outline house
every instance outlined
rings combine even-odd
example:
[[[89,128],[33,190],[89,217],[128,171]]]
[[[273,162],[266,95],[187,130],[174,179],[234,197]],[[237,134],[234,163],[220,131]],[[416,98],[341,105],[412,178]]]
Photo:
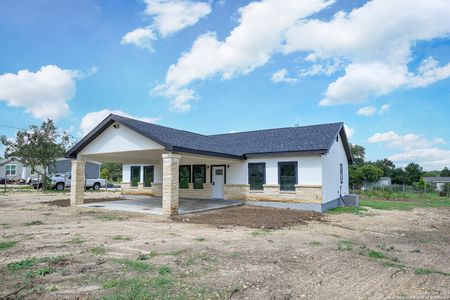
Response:
[[[423,177],[425,183],[428,183],[436,186],[436,189],[439,191],[444,191],[444,187],[446,183],[449,183],[450,185],[450,177]]]
[[[122,188],[124,193],[139,192],[161,197],[164,214],[170,215],[178,212],[179,197],[188,198],[243,200],[248,204],[322,211],[338,206],[341,198],[349,193],[348,180],[348,165],[352,160],[343,123],[337,123],[273,129],[214,135],[204,135],[157,125],[111,114],[65,154],[72,159],[72,176],[71,205],[78,205],[84,203],[84,169],[86,160],[123,163],[123,179]]]
[[[23,165],[21,161],[14,157],[10,157],[2,160],[0,160],[0,178],[6,177],[8,180],[18,182],[26,182],[29,178],[33,180],[38,178],[40,176],[38,172],[43,173],[43,167],[38,167],[36,173],[29,167]],[[71,160],[66,158],[61,158],[56,161],[54,168],[51,169],[49,173],[66,173],[71,171]],[[100,168],[101,164],[96,162],[86,162],[86,172],[85,176],[88,178],[99,178],[100,174]]]

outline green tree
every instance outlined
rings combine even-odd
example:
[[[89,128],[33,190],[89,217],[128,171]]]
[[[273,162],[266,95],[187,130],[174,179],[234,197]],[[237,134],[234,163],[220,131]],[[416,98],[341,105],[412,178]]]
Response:
[[[407,175],[407,180],[408,178],[407,184],[413,184],[419,182],[419,181],[422,177],[424,172],[423,173],[423,168],[418,164],[414,163],[410,163],[405,167],[405,171]]]
[[[57,158],[63,156],[69,143],[69,136],[64,132],[60,133],[52,120],[48,120],[43,122],[40,126],[34,125],[31,126],[27,129],[18,131],[15,140],[13,141],[8,140],[5,135],[0,137],[0,141],[5,147],[5,152],[9,156],[15,157],[21,161],[23,165],[29,167],[34,171],[42,175],[43,179],[43,189],[47,189],[47,185],[48,179],[47,174],[49,169],[55,165]],[[43,167],[43,173],[40,173],[37,169],[37,167]]]
[[[363,146],[350,144],[351,153],[353,158],[353,161],[355,165],[361,165],[364,163],[365,159],[365,149]]]
[[[101,167],[101,171],[100,176],[103,178],[108,178],[108,180],[112,181],[117,182],[122,180],[122,164],[116,163],[103,163]]]
[[[445,167],[440,173],[440,176],[443,177],[450,177],[450,169],[447,168],[449,167]]]
[[[391,161],[390,160],[385,158],[385,159],[375,161],[373,164],[376,166],[380,167],[383,171],[383,175],[381,176],[388,177],[392,177],[393,172],[395,168],[395,164]]]
[[[442,171],[434,170],[432,171],[428,171],[424,172],[424,175],[422,176],[429,177],[439,177],[441,172]]]
[[[360,171],[362,174],[362,176],[364,181],[373,182],[378,181],[383,174],[383,169],[373,164],[364,164],[364,165],[360,167]]]
[[[403,168],[396,168],[392,171],[391,178],[391,182],[394,184],[407,184],[408,182],[408,178],[407,174]]]

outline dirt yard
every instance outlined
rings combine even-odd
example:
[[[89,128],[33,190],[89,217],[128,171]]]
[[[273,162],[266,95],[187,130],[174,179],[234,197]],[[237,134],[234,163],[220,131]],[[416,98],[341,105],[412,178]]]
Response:
[[[319,215],[286,211],[285,219],[278,209],[256,210],[243,206],[168,220],[157,216],[106,212],[96,209],[63,207],[42,202],[67,199],[69,195],[59,194],[46,195],[30,192],[0,195],[0,299],[90,299],[94,298],[115,299],[303,299],[450,299],[450,208],[423,208],[407,211],[370,209],[353,213]],[[112,193],[90,193],[89,198],[114,198],[120,195]],[[232,226],[234,220],[246,218],[250,213],[251,224],[235,221],[245,226]]]

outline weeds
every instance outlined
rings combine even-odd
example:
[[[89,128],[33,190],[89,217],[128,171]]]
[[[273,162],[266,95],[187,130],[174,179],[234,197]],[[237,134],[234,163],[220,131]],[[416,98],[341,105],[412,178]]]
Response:
[[[25,276],[29,278],[39,277],[48,275],[56,271],[54,270],[56,269],[45,267],[47,268],[43,268],[33,271],[29,271],[25,273]]]
[[[27,222],[22,225],[27,226],[33,226],[40,225],[44,225],[44,223],[43,222],[39,220],[34,220],[36,221]]]
[[[70,241],[70,243],[75,244],[81,244],[86,242],[87,241],[80,239],[82,238],[76,237],[74,238]]]
[[[14,247],[19,242],[15,241],[7,241],[5,242],[0,242],[0,250],[4,250]]]
[[[196,241],[202,242],[206,240],[204,237],[199,237],[194,239]]]
[[[339,241],[338,246],[338,250],[343,251],[349,251],[353,249],[353,243],[352,241],[348,241],[344,240],[345,241]]]
[[[261,236],[265,236],[271,234],[272,232],[272,230],[271,229],[261,228],[262,229],[258,229],[251,232],[251,235],[255,237]]]
[[[318,241],[313,241],[309,243],[311,244],[309,245],[316,246],[320,246],[322,243]]]
[[[167,266],[163,266],[159,268],[158,273],[162,275],[168,274],[172,272],[171,268]]]
[[[129,237],[120,235],[117,235],[113,237],[113,240],[128,241],[133,240]]]
[[[88,250],[94,255],[100,256],[106,254],[107,250],[103,247],[94,247]]]
[[[145,254],[143,253],[138,256],[137,260],[148,260],[158,255],[156,251],[151,251],[147,254]]]
[[[140,271],[145,271],[149,270],[153,268],[150,264],[135,260],[129,259],[121,259],[115,261],[117,262],[124,265],[133,270]]]
[[[375,259],[381,259],[385,258],[385,255],[383,253],[373,250],[369,250],[367,253],[368,256]]]

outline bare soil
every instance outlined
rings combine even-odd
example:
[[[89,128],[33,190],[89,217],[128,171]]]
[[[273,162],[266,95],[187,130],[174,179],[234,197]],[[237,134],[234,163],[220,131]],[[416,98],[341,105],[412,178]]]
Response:
[[[0,298],[9,295],[6,299],[173,299],[418,299],[450,299],[450,208],[422,208],[409,211],[386,211],[369,209],[361,214],[343,214],[319,216],[290,215],[292,211],[286,210],[286,216],[268,209],[256,210],[245,207],[239,207],[190,216],[189,221],[169,220],[158,216],[107,212],[98,209],[75,207],[63,207],[41,203],[69,198],[67,194],[42,194],[29,192],[0,195]],[[87,198],[116,198],[121,195],[114,193],[87,193]],[[231,226],[224,220],[233,221],[233,225],[247,226]],[[238,219],[249,219],[248,224]]]
[[[102,199],[96,198],[92,198],[84,199],[84,203],[86,204],[95,203],[106,202],[115,201],[124,200],[124,198],[119,197],[116,197],[112,198],[106,198]],[[58,200],[46,201],[40,203],[56,206],[61,207],[69,207],[70,205],[70,199],[59,199]]]
[[[172,220],[179,222],[201,224],[207,224],[217,226],[244,226],[252,228],[279,229],[299,224],[305,225],[311,221],[316,221],[325,222],[327,218],[322,214],[317,212],[270,208],[247,206],[239,206],[220,210],[216,210],[208,212],[183,215],[172,217]]]

